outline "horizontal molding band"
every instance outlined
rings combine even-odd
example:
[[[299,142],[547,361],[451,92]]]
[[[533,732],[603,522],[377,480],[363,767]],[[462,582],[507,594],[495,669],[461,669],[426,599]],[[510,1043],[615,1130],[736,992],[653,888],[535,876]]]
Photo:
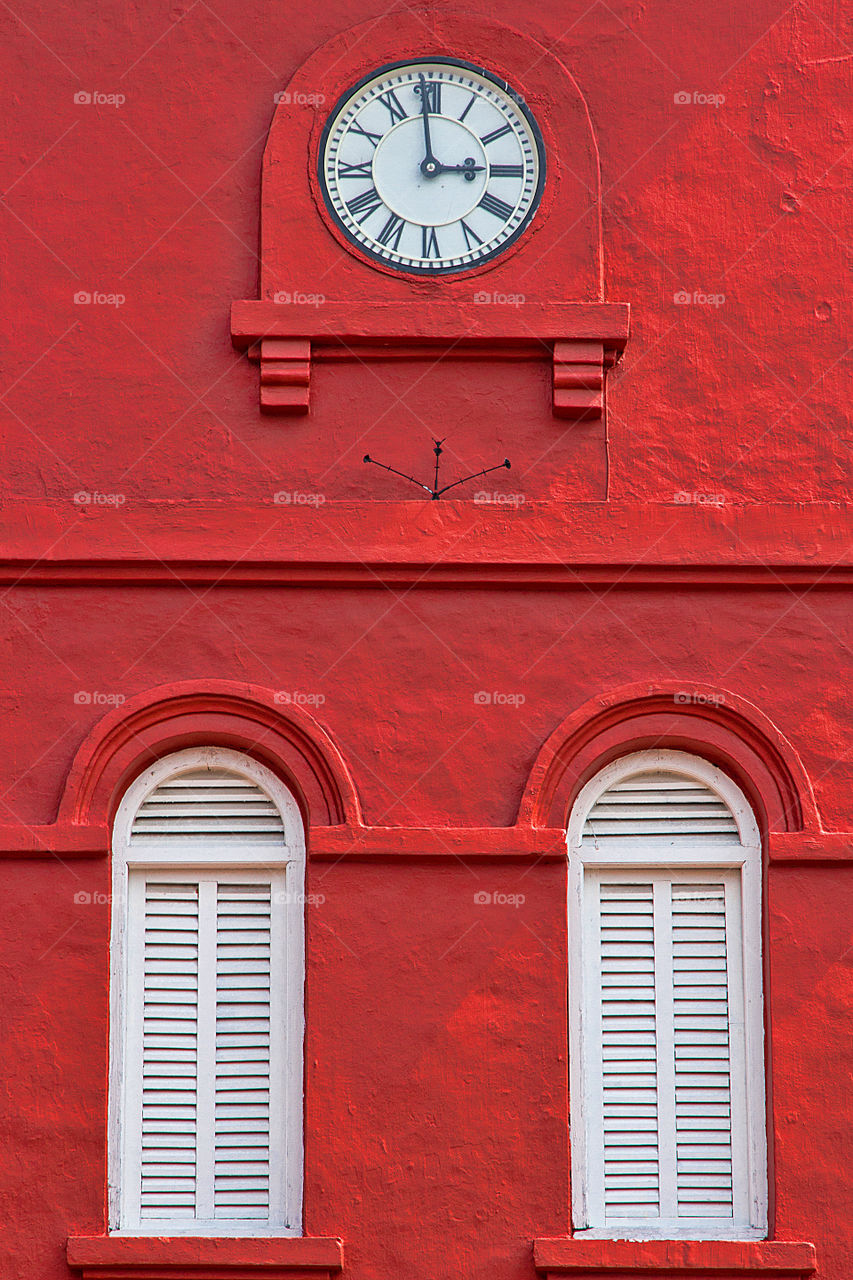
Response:
[[[466,501],[342,501],[303,479],[296,487],[273,473],[263,475],[255,500],[191,502],[150,499],[106,482],[89,492],[71,490],[55,500],[8,500],[3,511],[0,569],[4,582],[106,584],[217,582],[306,586],[538,586],[692,585],[799,588],[853,584],[853,505],[773,503],[737,506],[726,493],[674,493],[670,502],[546,502],[527,494],[524,472],[504,473],[507,492],[487,491],[489,501],[474,502],[475,487]]]
[[[567,859],[566,834],[562,828],[517,826],[507,827],[355,827],[343,825],[310,828],[308,835],[308,857],[312,861],[452,859],[510,861],[561,861]],[[110,847],[110,832],[105,826],[61,823],[28,826],[7,824],[0,826],[0,859],[41,858],[78,859],[107,857]],[[771,833],[769,839],[769,862],[782,865],[853,864],[853,832],[804,833],[806,832]]]
[[[631,588],[701,588],[822,589],[853,587],[853,566],[651,564],[635,563],[593,564],[455,562],[353,562],[269,560],[259,561],[127,559],[72,560],[17,559],[0,561],[0,582],[3,586],[136,587],[191,586],[381,589],[486,589],[553,590]]]

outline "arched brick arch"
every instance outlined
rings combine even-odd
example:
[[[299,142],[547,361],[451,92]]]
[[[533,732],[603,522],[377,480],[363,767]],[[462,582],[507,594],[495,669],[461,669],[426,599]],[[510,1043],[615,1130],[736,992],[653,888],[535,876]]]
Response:
[[[324,729],[302,707],[278,705],[271,689],[223,681],[193,681],[156,687],[118,707],[99,721],[80,748],[69,773],[59,811],[58,822],[93,826],[110,823],[127,784],[147,765],[161,756],[187,747],[203,745],[226,746],[238,749],[266,764],[288,784],[301,807],[306,826],[361,825],[357,793],[340,752]]]
[[[518,826],[564,828],[575,796],[597,771],[620,756],[646,748],[663,747],[692,752],[721,767],[738,783],[752,804],[765,833],[820,832],[820,823],[809,778],[792,745],[757,707],[741,697],[714,687],[667,680],[651,686],[645,683],[628,685],[584,704],[562,722],[541,749],[529,777],[519,809]]]

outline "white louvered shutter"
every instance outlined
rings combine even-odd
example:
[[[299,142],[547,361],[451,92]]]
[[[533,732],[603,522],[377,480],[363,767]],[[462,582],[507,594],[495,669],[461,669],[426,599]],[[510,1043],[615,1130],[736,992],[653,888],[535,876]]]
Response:
[[[160,783],[141,804],[134,818],[131,833],[132,843],[215,842],[219,844],[281,844],[283,840],[283,820],[275,804],[256,783],[224,769],[199,768],[183,772]]]
[[[708,787],[694,780],[664,771],[656,770],[637,774],[608,788],[594,804],[585,822],[583,840],[593,842],[600,838],[671,842],[687,840],[695,844],[730,844],[739,842],[737,825],[726,803]]]
[[[197,1085],[198,1061],[199,896],[197,883],[144,881],[134,885],[134,929],[140,924],[144,933],[141,1004],[135,1024],[141,1023],[141,1080],[139,1090],[141,1113],[140,1217],[188,1219],[194,1217],[196,1200],[196,1151],[198,1127]]]
[[[142,801],[131,823],[130,852],[152,865],[129,868],[128,885],[122,1224],[150,1232],[195,1231],[238,1233],[299,1227],[285,1213],[288,1152],[302,1149],[292,1134],[301,1132],[301,1115],[289,1117],[292,1133],[288,1137],[288,1066],[301,1077],[301,1011],[287,1008],[287,992],[302,996],[288,976],[296,955],[287,928],[301,928],[301,893],[287,894],[283,820],[277,807],[256,782],[223,769],[197,768],[166,778]]]
[[[217,884],[215,1084],[214,1123],[214,1216],[241,1219],[268,1219],[270,1207],[270,1136],[274,1123],[271,1093],[271,1016],[272,908],[270,884],[230,882]]]
[[[750,1154],[760,1147],[751,1137],[746,1100],[750,1078],[746,1034],[747,1015],[744,966],[742,850],[738,825],[728,804],[709,785],[664,769],[644,769],[613,783],[595,800],[582,827],[578,849],[584,860],[580,883],[583,984],[580,1015],[584,1033],[573,1042],[583,1061],[579,1082],[584,1094],[584,1166],[573,1174],[584,1179],[584,1227],[609,1235],[734,1236],[759,1229],[760,1219],[750,1181]]]
[[[221,877],[185,874],[178,883],[170,872],[135,872],[130,879],[130,932],[143,935],[137,975],[130,974],[128,1057],[130,1091],[129,1124],[138,1127],[138,1194],[133,1192],[141,1223],[181,1223],[278,1222],[282,1133],[282,1045],[285,1017],[271,977],[283,965],[285,873],[240,873],[231,868]]]
[[[730,958],[728,921],[740,921],[738,874],[652,874],[641,880],[627,880],[623,873],[589,873],[588,891],[594,902],[598,937],[590,940],[598,951],[592,966],[590,1025],[599,1029],[600,1054],[591,1054],[590,1067],[600,1104],[598,1197],[605,1223],[621,1227],[640,1220],[689,1225],[690,1220],[735,1219],[733,1139],[743,1144],[742,1117],[732,1095],[732,1076],[742,1081],[744,1066],[738,1037],[732,1035],[733,1021],[743,1019],[739,966]]]

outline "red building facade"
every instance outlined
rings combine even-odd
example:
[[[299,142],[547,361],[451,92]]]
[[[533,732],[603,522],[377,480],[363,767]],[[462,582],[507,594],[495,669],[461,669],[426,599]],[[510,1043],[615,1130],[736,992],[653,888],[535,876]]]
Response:
[[[851,539],[842,195],[849,183],[849,31],[835,10],[763,5],[718,11],[431,5],[365,13],[339,2],[320,12],[200,3],[164,10],[43,5],[0,15],[11,100],[3,213],[8,254],[2,408],[5,426],[3,700],[3,1274],[27,1280],[314,1277],[804,1277],[843,1280],[850,1274],[850,853],[853,810],[849,697]]]

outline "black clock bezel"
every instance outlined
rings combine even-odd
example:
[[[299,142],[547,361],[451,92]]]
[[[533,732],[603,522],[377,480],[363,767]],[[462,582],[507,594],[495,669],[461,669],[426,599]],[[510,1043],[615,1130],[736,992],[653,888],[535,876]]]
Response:
[[[544,141],[539,125],[523,97],[504,80],[486,68],[463,59],[449,56],[424,54],[381,65],[368,73],[342,93],[334,105],[322,129],[317,158],[317,179],[325,207],[335,227],[360,254],[399,276],[448,276],[474,272],[503,255],[528,228],[541,203],[546,177],[546,155]],[[473,262],[455,266],[403,266],[366,245],[354,235],[341,220],[330,198],[325,181],[324,162],[326,144],[332,125],[343,105],[365,86],[380,76],[420,62],[455,66],[472,71],[491,82],[510,98],[526,120],[537,149],[539,167],[537,183],[529,209],[517,228],[499,245]]]

